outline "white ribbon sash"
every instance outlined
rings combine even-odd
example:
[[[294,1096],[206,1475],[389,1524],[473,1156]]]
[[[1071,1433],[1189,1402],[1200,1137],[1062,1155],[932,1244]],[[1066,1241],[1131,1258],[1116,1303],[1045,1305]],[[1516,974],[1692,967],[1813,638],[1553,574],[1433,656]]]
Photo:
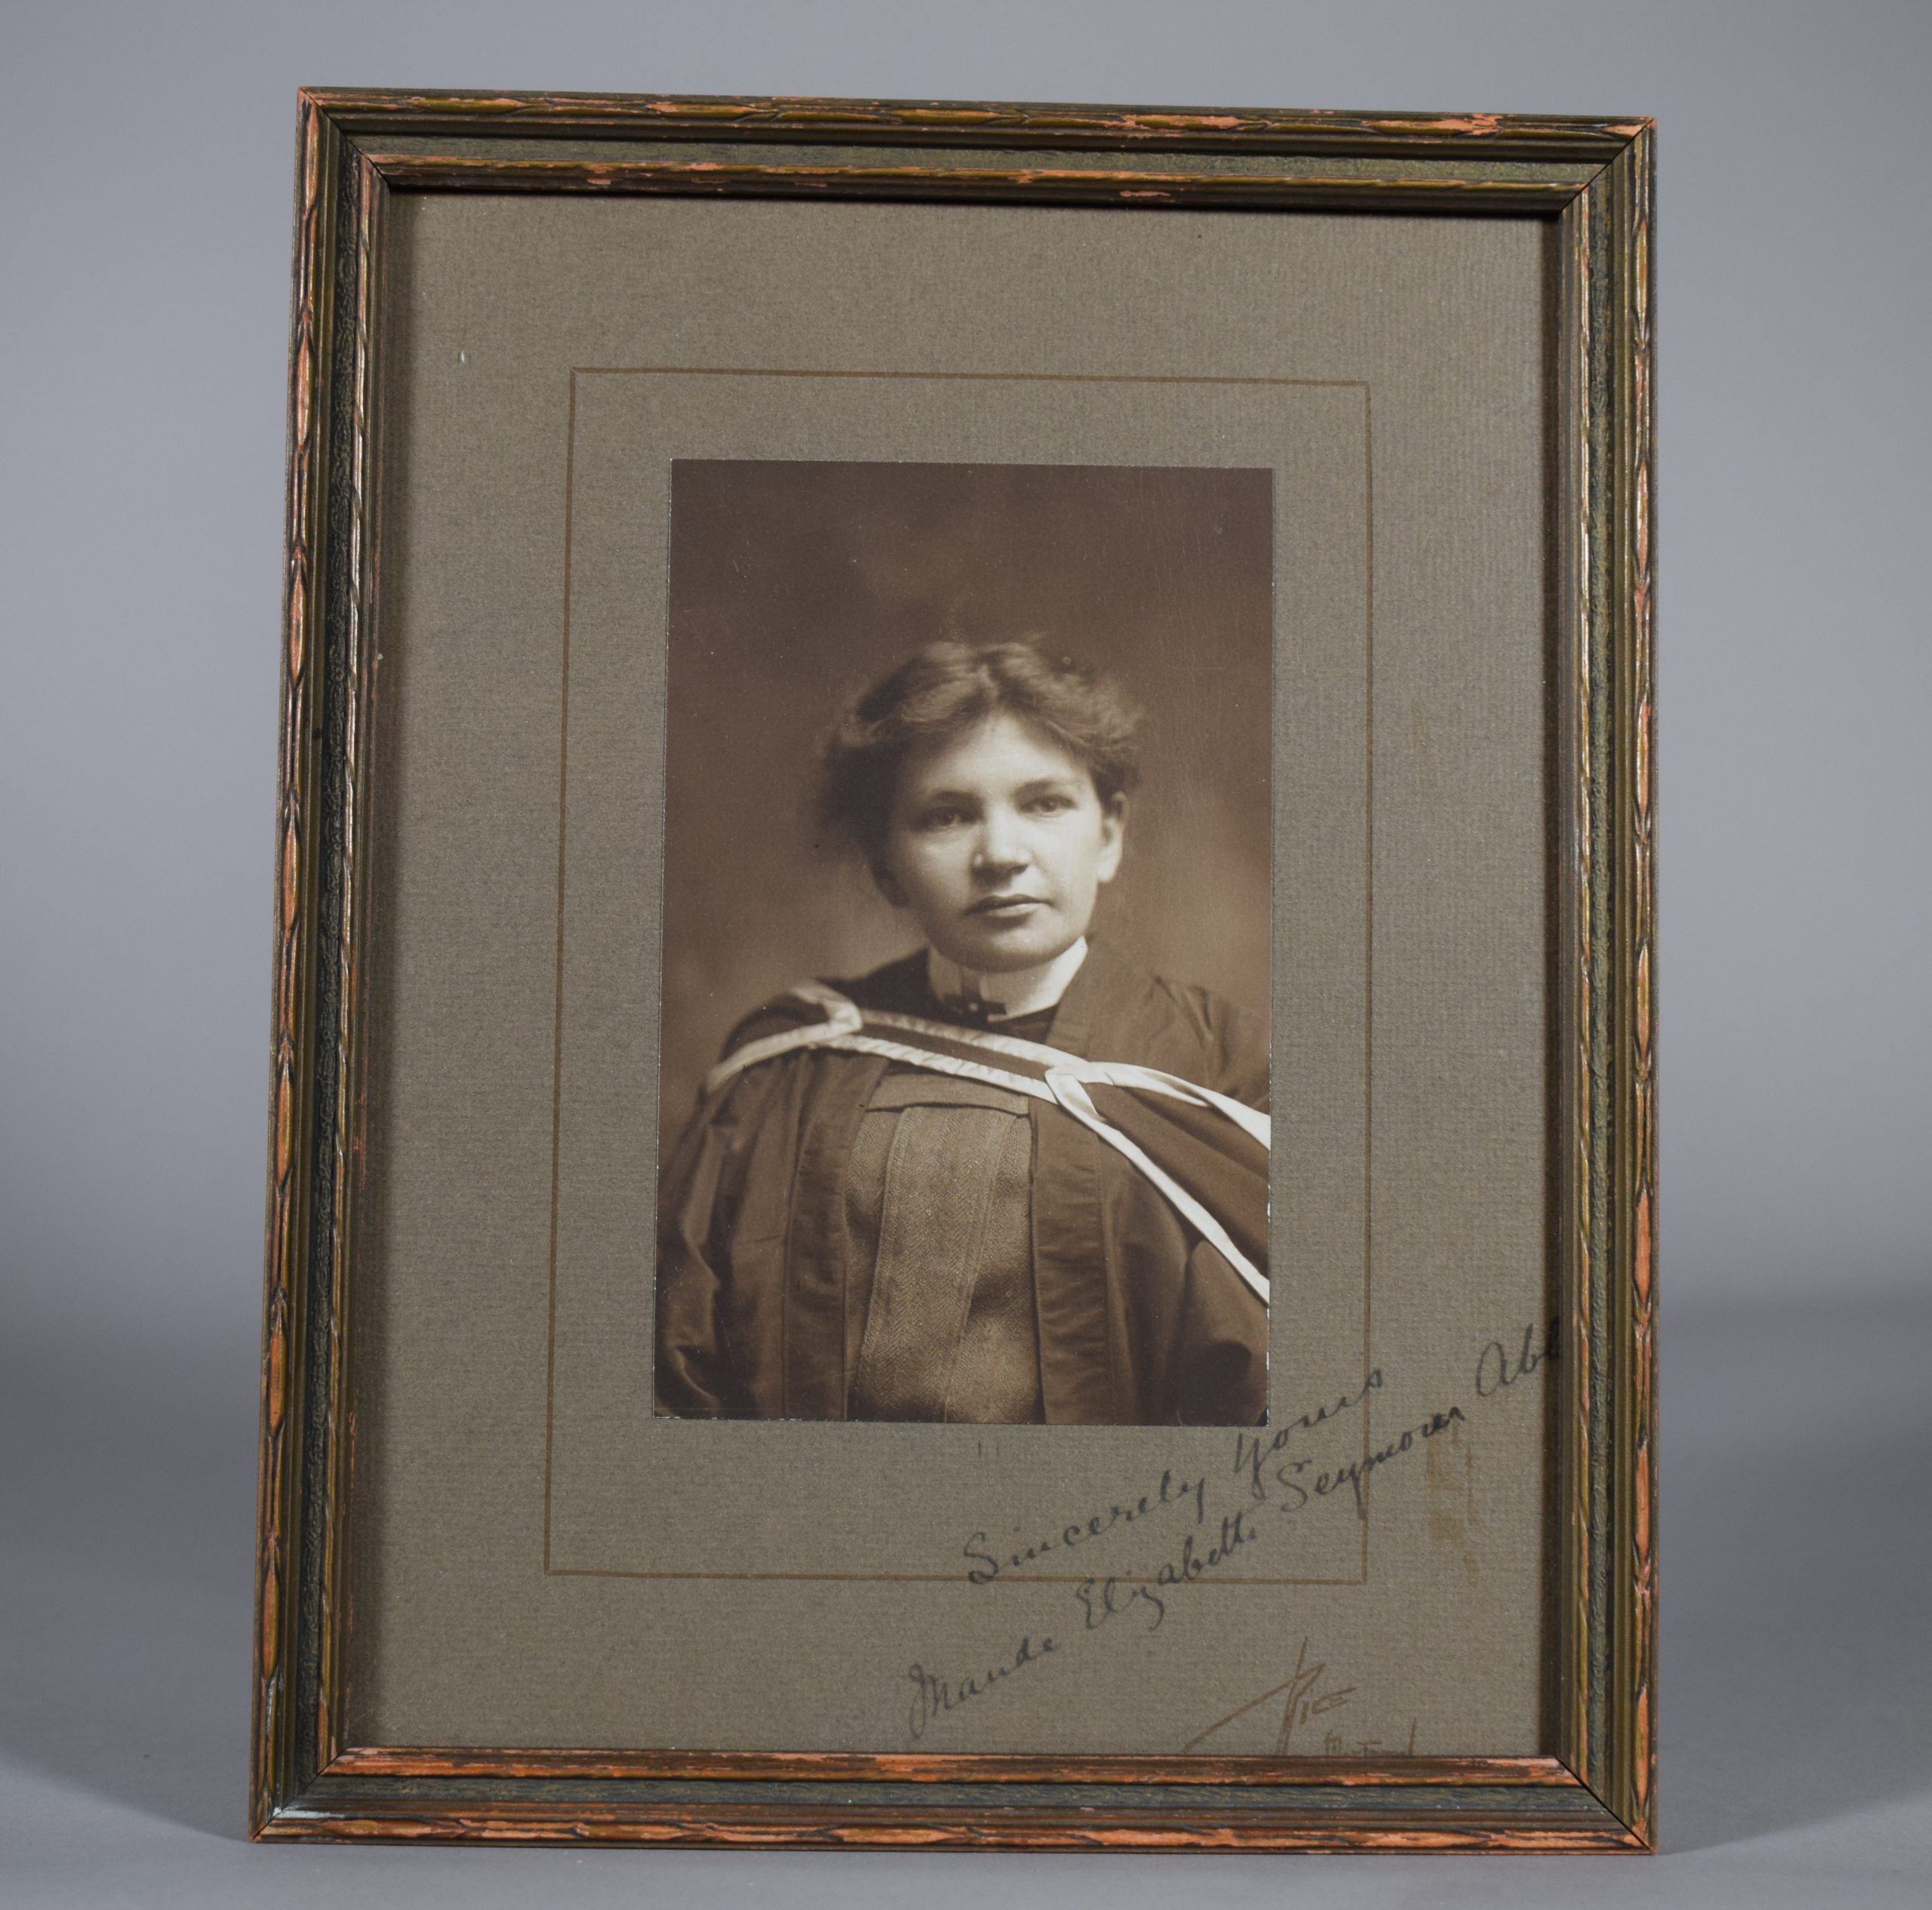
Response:
[[[1269,1296],[1269,1278],[1239,1250],[1218,1218],[1097,1109],[1088,1088],[1095,1084],[1168,1096],[1223,1115],[1266,1150],[1272,1148],[1272,1121],[1265,1113],[1195,1083],[1140,1065],[1090,1061],[1041,1044],[913,1017],[862,1010],[848,998],[817,982],[805,982],[789,992],[823,1011],[825,1019],[746,1043],[725,1057],[705,1078],[704,1092],[708,1098],[746,1069],[790,1052],[815,1047],[874,1055],[903,1064],[988,1083],[1059,1106],[1134,1164],[1200,1235],[1217,1249],[1265,1306]],[[895,1032],[973,1048],[989,1056],[1032,1064],[1039,1075],[894,1038]]]

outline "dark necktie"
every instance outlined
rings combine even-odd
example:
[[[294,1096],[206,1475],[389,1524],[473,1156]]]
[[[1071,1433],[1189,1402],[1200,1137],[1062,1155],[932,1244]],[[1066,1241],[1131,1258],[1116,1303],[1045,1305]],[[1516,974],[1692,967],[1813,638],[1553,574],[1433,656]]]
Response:
[[[986,1028],[1005,1013],[1004,1004],[979,996],[960,995],[940,997],[940,1006],[948,1017],[977,1028]]]

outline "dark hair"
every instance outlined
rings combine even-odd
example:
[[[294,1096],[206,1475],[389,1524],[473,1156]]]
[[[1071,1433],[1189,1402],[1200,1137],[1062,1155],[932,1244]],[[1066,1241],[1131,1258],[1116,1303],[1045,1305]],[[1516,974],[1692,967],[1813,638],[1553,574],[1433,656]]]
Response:
[[[820,746],[817,814],[823,828],[853,842],[875,867],[884,852],[900,768],[915,748],[958,735],[993,715],[1006,712],[1027,720],[1086,767],[1103,806],[1110,806],[1134,786],[1139,764],[1135,734],[1140,714],[1110,680],[1077,666],[1069,657],[1048,657],[1028,640],[974,644],[947,638],[925,644],[854,698]]]

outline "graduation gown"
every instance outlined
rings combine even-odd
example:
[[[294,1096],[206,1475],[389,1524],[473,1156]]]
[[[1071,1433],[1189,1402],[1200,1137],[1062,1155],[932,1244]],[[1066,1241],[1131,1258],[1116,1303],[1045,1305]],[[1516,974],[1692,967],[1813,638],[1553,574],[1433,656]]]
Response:
[[[890,1062],[878,1056],[808,1047],[744,1069],[704,1100],[666,1167],[660,1189],[657,1315],[657,1410],[675,1416],[837,1419],[850,1417],[854,1370],[848,1319],[856,1265],[847,1189],[861,1125]],[[1256,1425],[1266,1411],[1267,1310],[1142,1172],[1060,1108],[1032,1106],[1032,1274],[1039,1366],[1038,1415],[1051,1423]],[[1203,989],[1152,977],[1097,941],[1038,1040],[1076,1056],[1155,1068],[1260,1109],[1267,1105],[1269,1056],[1259,1020]],[[863,1009],[941,1019],[921,952],[835,988]],[[798,1004],[781,999],[756,1012],[734,1032],[724,1052],[796,1024]]]

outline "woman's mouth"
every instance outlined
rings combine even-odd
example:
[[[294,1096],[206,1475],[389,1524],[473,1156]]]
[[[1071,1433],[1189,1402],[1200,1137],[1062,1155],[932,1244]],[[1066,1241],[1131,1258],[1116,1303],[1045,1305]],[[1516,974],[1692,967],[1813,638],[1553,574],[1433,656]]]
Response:
[[[1043,904],[1040,898],[1016,894],[988,897],[971,906],[967,912],[971,915],[997,920],[1019,919]]]

